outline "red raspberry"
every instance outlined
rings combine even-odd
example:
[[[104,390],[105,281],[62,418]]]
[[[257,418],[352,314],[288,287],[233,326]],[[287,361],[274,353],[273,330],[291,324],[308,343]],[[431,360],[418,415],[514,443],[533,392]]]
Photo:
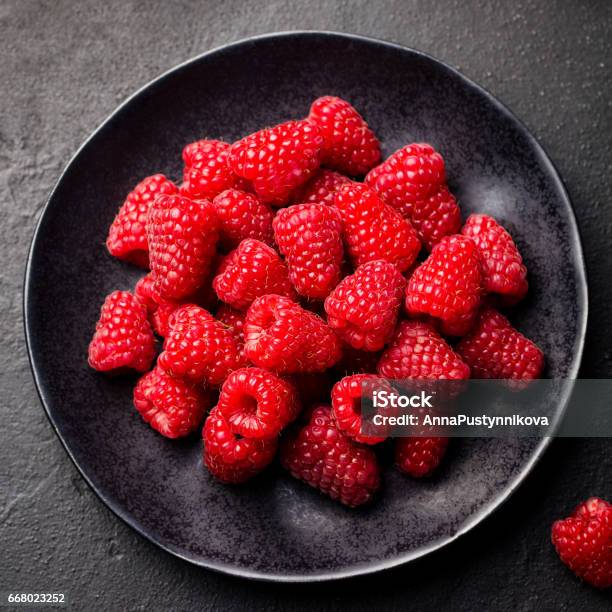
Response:
[[[164,342],[164,350],[159,356],[158,365],[175,377],[186,378],[195,383],[206,382],[213,386],[218,386],[224,381],[230,372],[245,365],[239,347],[230,330],[205,310],[195,305],[186,305],[176,310],[171,316],[169,333]]]
[[[535,379],[540,377],[544,366],[544,357],[542,351],[532,342],[514,328],[504,316],[491,307],[484,307],[479,314],[474,327],[470,334],[462,339],[457,346],[456,350],[470,367],[474,378],[481,379]]]
[[[234,248],[238,246],[243,239],[253,238],[272,246],[273,240],[272,222],[274,215],[270,207],[255,196],[236,189],[230,189],[221,193],[214,199],[213,204],[220,223],[221,238],[224,245]]]
[[[428,250],[432,249],[443,237],[458,233],[461,226],[461,212],[455,198],[446,186],[442,186],[439,190],[425,200],[415,204],[410,215],[408,216],[420,239]]]
[[[213,305],[213,299],[216,300],[216,295],[208,285],[205,285],[194,294],[186,297],[181,301],[165,299],[160,296],[155,286],[155,282],[153,274],[149,273],[137,282],[134,292],[137,298],[146,306],[149,320],[154,330],[159,336],[163,337],[167,336],[169,329],[169,320],[174,311],[185,304],[194,304],[209,310]]]
[[[313,410],[309,423],[295,435],[287,437],[282,444],[280,456],[283,467],[289,471],[293,477],[303,481],[327,495],[349,507],[357,507],[370,501],[380,486],[380,471],[375,454],[371,449],[355,445],[339,431],[334,422],[329,407],[320,405]]]
[[[141,181],[128,195],[110,227],[106,245],[110,254],[118,258],[132,263],[143,268],[149,268],[149,259],[146,226],[149,208],[157,196],[163,194],[173,194],[177,192],[177,187],[162,174],[156,174]]]
[[[100,371],[113,371],[119,374],[131,369],[142,372],[149,370],[155,354],[155,340],[148,320],[145,306],[133,295],[126,291],[115,291],[107,296],[103,304],[94,335],[89,345],[88,354],[89,365],[94,369]]]
[[[351,104],[341,98],[330,96],[323,96],[314,101],[310,110],[309,119],[318,126],[325,141],[323,151],[322,164],[349,176],[357,176],[365,174],[379,162],[381,157],[380,144],[375,135],[363,118]]]
[[[373,374],[358,374],[344,377],[334,385],[331,395],[333,416],[338,428],[345,434],[357,442],[368,444],[377,444],[384,441],[386,437],[362,433],[362,419],[361,415],[362,401],[371,397],[374,390],[384,390],[391,394],[392,388],[383,378]]]
[[[446,183],[445,166],[442,156],[430,145],[425,143],[413,143],[405,146],[391,155],[386,161],[371,170],[365,178],[365,182],[378,193],[385,203],[401,211],[406,217],[411,218],[415,202],[423,202]]]
[[[452,335],[463,335],[469,331],[477,314],[481,300],[482,288],[482,275],[480,259],[475,245],[471,239],[458,235],[443,238],[433,249],[426,261],[417,268],[409,280],[406,295],[406,309],[410,315],[428,315],[440,320],[442,333]]]
[[[237,309],[246,310],[255,298],[272,293],[294,298],[295,292],[289,278],[287,266],[274,249],[255,239],[246,239],[241,242],[237,249],[230,253],[226,258],[213,282],[213,286],[219,299]]]
[[[183,150],[183,159],[185,164],[183,174],[183,184],[181,188],[181,194],[191,199],[211,199],[225,190],[238,186],[239,179],[231,170],[228,164],[229,144],[218,140],[200,140],[187,145]]]
[[[449,439],[445,437],[416,437],[398,438],[395,443],[395,451],[394,453],[395,463],[399,470],[412,476],[418,478],[429,476],[440,464],[446,452],[448,445]]]
[[[483,265],[484,281],[484,288],[487,293],[498,293],[505,297],[507,305],[517,302],[523,298],[528,291],[527,272],[520,254],[510,234],[490,216],[479,214],[473,214],[467,220],[461,233],[472,238],[479,251]]]
[[[311,299],[324,299],[340,281],[343,256],[342,233],[342,223],[339,212],[335,208],[321,204],[300,204],[280,210],[275,217],[273,225],[275,239],[281,252],[286,258],[289,270],[289,278],[299,294]]]
[[[160,368],[156,367],[140,378],[134,390],[133,399],[134,405],[145,421],[150,424],[152,428],[168,438],[176,438],[184,436],[196,430],[202,421],[208,406],[208,397],[202,388],[172,377]]]
[[[245,322],[245,353],[253,364],[283,374],[307,372],[322,372],[335,364],[341,358],[341,344],[338,338],[319,316],[306,310],[288,298],[277,295],[266,295],[255,300],[249,308]]]
[[[318,128],[308,120],[288,122],[256,132],[233,144],[230,151],[229,162],[232,169],[237,175],[252,182],[255,191],[264,201],[281,205],[287,202],[293,190],[306,182],[319,167],[322,153],[323,139]]]
[[[244,346],[244,324],[246,313],[235,309],[225,304],[221,304],[216,313],[216,318],[227,327],[232,334],[242,352]]]
[[[460,210],[454,197],[447,188],[444,163],[442,157],[428,144],[412,144],[404,147],[392,155],[383,163],[375,168],[367,175],[365,182],[376,191],[385,203],[394,207],[410,220],[423,244],[430,250],[441,238],[458,232],[461,224]]]
[[[378,373],[385,378],[400,379],[464,380],[470,378],[470,369],[430,324],[419,321],[402,321],[392,342],[384,352],[378,364]]]
[[[391,339],[396,325],[406,285],[406,280],[394,265],[382,260],[368,262],[358,267],[352,275],[345,277],[327,298],[325,304],[328,325],[338,333],[342,340],[354,348],[369,351],[378,351]]]
[[[340,188],[335,196],[334,205],[340,211],[344,225],[344,235],[349,255],[354,265],[358,266],[372,260],[383,259],[394,264],[402,271],[406,270],[415,260],[420,249],[420,244],[415,231],[408,220],[404,219],[399,212],[384,203],[370,188],[363,184],[351,183]]]
[[[267,438],[277,436],[282,429],[297,417],[300,411],[300,403],[296,390],[292,385],[275,374],[259,368],[251,367],[237,370],[229,375],[222,386],[217,407],[218,411],[228,420],[233,432],[247,438]]]
[[[204,200],[195,202],[183,196],[159,196],[150,208],[147,226],[151,268],[155,278],[157,290],[162,297],[169,299],[180,299],[192,294],[201,287],[206,280],[216,249],[219,224],[211,203]]]
[[[350,183],[350,179],[345,176],[330,170],[322,169],[306,183],[294,192],[291,199],[293,203],[308,203],[333,205],[335,193],[341,186]]]
[[[603,589],[612,586],[612,504],[598,498],[594,497],[581,504],[569,518],[556,521],[552,527],[552,541],[562,561],[578,576],[593,586]]]
[[[263,471],[273,461],[278,445],[277,437],[266,439],[248,439],[234,433],[229,423],[215,406],[206,420],[203,431],[204,447],[204,462],[210,473],[222,482],[236,484],[244,482]]]

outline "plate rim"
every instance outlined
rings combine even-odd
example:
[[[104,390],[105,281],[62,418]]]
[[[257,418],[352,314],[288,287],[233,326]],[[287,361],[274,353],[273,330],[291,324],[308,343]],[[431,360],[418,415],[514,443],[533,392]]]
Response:
[[[455,533],[440,540],[390,559],[374,562],[370,561],[333,571],[320,571],[311,574],[295,573],[272,573],[246,569],[225,563],[209,560],[204,561],[165,544],[154,537],[128,512],[98,489],[79,464],[55,422],[47,403],[32,349],[31,328],[33,313],[29,313],[33,260],[45,218],[49,211],[54,197],[63,179],[82,152],[113,119],[135,99],[157,83],[206,58],[261,41],[277,39],[319,37],[357,41],[417,56],[435,64],[479,93],[503,115],[512,122],[529,143],[539,160],[552,178],[567,209],[573,260],[577,271],[576,278],[578,326],[575,342],[575,353],[568,380],[575,380],[581,366],[589,312],[588,281],[580,231],[573,206],[564,183],[556,167],[544,149],[527,127],[510,109],[490,92],[457,69],[428,53],[394,42],[374,37],[330,30],[290,30],[260,34],[244,38],[212,48],[172,67],[150,80],[126,98],[90,133],[66,163],[52,187],[39,214],[28,251],[24,275],[22,309],[27,355],[38,396],[47,417],[61,444],[80,475],[103,504],[127,525],[151,543],[170,554],[194,565],[225,574],[264,582],[305,583],[331,581],[372,574],[403,565],[442,549],[465,535],[494,513],[510,498],[536,466],[551,441],[551,436],[542,438],[526,464],[500,495],[474,515]],[[560,408],[552,434],[563,419],[574,386],[571,382],[560,401]]]

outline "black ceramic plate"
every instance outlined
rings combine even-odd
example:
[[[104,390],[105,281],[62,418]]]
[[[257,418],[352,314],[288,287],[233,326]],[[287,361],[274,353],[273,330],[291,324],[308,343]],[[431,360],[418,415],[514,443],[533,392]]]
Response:
[[[349,511],[275,469],[246,487],[234,488],[218,484],[201,467],[201,445],[196,438],[179,442],[167,441],[144,424],[130,403],[134,379],[111,379],[87,368],[87,345],[104,296],[115,289],[132,289],[141,272],[110,258],[103,247],[107,230],[127,191],[144,176],[157,172],[179,179],[183,144],[205,136],[231,141],[262,127],[305,115],[313,98],[328,93],[348,99],[360,110],[382,141],[385,155],[412,141],[430,141],[446,158],[450,185],[460,201],[464,216],[476,210],[491,213],[512,230],[529,268],[532,292],[514,316],[515,323],[545,350],[549,377],[572,378],[578,373],[587,313],[586,286],[580,242],[572,209],[560,179],[542,149],[512,114],[489,94],[451,68],[427,55],[392,44],[343,34],[313,33],[274,34],[240,42],[202,55],[160,77],[131,97],[87,140],[65,170],[50,197],[33,240],[25,283],[26,333],[35,380],[46,412],[73,461],[100,498],[134,529],[169,552],[200,565],[238,575],[274,580],[318,580],[371,572],[406,562],[444,545],[468,531],[507,498],[533,467],[548,440],[457,440],[443,469],[431,480],[415,482],[389,469],[385,474],[385,493],[370,508]],[[563,410],[569,387],[560,396],[558,410]]]

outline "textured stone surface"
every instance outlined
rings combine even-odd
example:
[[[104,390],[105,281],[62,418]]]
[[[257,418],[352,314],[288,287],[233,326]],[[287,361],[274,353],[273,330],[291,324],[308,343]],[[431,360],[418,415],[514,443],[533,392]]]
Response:
[[[389,39],[427,51],[462,70],[507,103],[543,143],[567,183],[583,236],[591,291],[591,315],[582,376],[605,377],[612,373],[610,290],[612,267],[608,244],[612,230],[610,156],[612,141],[612,96],[611,75],[612,5],[606,2],[521,2],[495,6],[489,2],[388,2],[378,6],[371,2],[165,2],[151,8],[146,2],[82,3],[6,0],[0,6],[3,53],[0,75],[3,85],[0,124],[0,249],[3,257],[0,273],[0,408],[3,421],[0,449],[0,590],[65,589],[73,601],[107,609],[295,609],[347,607],[489,609],[609,609],[612,593],[600,594],[576,581],[557,561],[548,540],[549,523],[591,493],[612,498],[612,458],[607,440],[567,440],[554,442],[540,465],[512,500],[491,519],[449,549],[417,563],[371,578],[317,586],[277,586],[249,583],[207,572],[180,562],[142,540],[107,511],[79,477],[53,433],[40,406],[30,377],[21,328],[21,284],[27,244],[44,198],[68,158],[87,135],[127,95],[164,70],[197,53],[241,37],[275,30],[320,28],[350,31]]]

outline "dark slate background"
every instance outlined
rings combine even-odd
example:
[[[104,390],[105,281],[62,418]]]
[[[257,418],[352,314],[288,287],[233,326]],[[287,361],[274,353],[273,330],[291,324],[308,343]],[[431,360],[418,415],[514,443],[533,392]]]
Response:
[[[551,155],[568,187],[582,232],[590,284],[591,311],[582,377],[609,377],[612,372],[611,314],[612,240],[612,4],[606,0],[474,1],[272,1],[138,2],[4,0],[0,1],[1,82],[0,145],[0,391],[0,590],[66,591],[77,608],[136,610],[164,609],[327,610],[335,609],[600,610],[612,608],[612,592],[600,593],[580,583],[558,561],[549,542],[550,523],[593,493],[612,499],[612,458],[610,440],[556,440],[527,482],[501,510],[454,546],[419,562],[374,577],[317,585],[275,585],[248,582],[198,569],[169,556],[133,533],[103,506],[82,481],[57,440],[41,408],[31,378],[23,340],[21,294],[24,263],[32,230],[51,186],[78,145],[130,93],[172,66],[208,49],[254,34],[291,29],[333,29],[384,38],[429,52],[456,67],[495,94],[521,117]]]

